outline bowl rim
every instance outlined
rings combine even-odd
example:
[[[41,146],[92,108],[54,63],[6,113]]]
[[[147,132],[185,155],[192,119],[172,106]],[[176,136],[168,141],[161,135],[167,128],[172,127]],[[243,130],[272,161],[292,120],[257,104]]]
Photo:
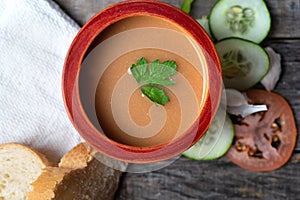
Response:
[[[212,41],[204,30],[197,21],[187,14],[175,7],[166,3],[152,0],[132,0],[118,3],[117,3],[103,10],[90,19],[81,29],[75,37],[68,51],[63,68],[62,83],[62,93],[65,107],[68,115],[73,125],[77,130],[83,139],[97,151],[109,157],[127,162],[138,163],[146,163],[166,160],[176,156],[198,141],[208,128],[216,113],[221,98],[222,82],[221,65],[215,48]],[[156,16],[174,23],[181,28],[201,46],[206,47],[204,52],[208,68],[208,72],[207,81],[208,89],[205,101],[199,117],[200,121],[192,126],[187,132],[194,131],[197,129],[195,135],[191,135],[183,134],[169,143],[150,147],[138,147],[126,145],[114,141],[108,138],[97,129],[89,120],[80,102],[78,82],[78,76],[84,56],[89,47],[97,36],[106,28],[115,22],[125,18],[138,15]],[[73,120],[76,115],[76,121]]]

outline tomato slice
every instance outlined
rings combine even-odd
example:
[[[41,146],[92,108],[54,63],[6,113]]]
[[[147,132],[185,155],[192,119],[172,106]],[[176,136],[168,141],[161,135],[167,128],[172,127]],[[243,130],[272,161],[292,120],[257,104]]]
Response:
[[[267,105],[268,109],[267,111],[253,114],[241,119],[237,120],[237,118],[234,120],[235,138],[232,146],[226,155],[231,161],[243,168],[256,171],[270,171],[279,168],[287,162],[292,154],[296,141],[297,132],[294,117],[291,108],[284,98],[277,94],[265,91],[263,90],[253,89],[246,92],[246,93],[252,104],[263,104]]]

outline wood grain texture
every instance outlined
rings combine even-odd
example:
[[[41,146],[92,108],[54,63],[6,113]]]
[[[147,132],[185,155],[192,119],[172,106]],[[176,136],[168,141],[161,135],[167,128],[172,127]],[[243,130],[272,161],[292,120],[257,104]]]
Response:
[[[98,12],[107,7],[111,5],[122,1],[118,0],[54,0],[57,4],[61,6],[61,8],[73,18],[78,24],[82,26],[85,23],[94,15]],[[182,0],[162,0],[162,2],[166,2],[178,7],[180,7]]]
[[[277,38],[287,38],[291,37],[298,38],[300,37],[300,0],[286,0],[282,1],[278,0],[266,0],[267,5],[271,12],[272,22],[272,29],[268,37]],[[83,25],[89,18],[106,7],[115,3],[120,2],[120,0],[55,0],[72,18],[80,24],[78,25]],[[217,0],[195,0],[191,11],[191,15],[196,18],[199,18],[204,15],[209,15],[210,9]],[[161,0],[177,7],[181,7],[180,6],[183,0]]]
[[[263,173],[248,171],[238,167],[233,164],[225,157],[221,159],[213,161],[206,161],[198,162],[182,157],[166,168],[154,172],[141,174],[124,174],[116,199],[119,200],[163,200],[167,199],[184,200],[195,200],[204,199],[215,200],[228,199],[232,200],[249,199],[267,199],[278,200],[287,199],[292,200],[299,199],[298,195],[299,189],[297,186],[300,182],[299,163],[290,162],[284,167],[272,172]]]
[[[170,199],[179,200],[190,200],[209,199],[213,200],[226,199],[231,199],[235,200],[244,199],[266,199],[279,200],[284,199],[293,200],[300,199],[299,191],[300,175],[300,138],[298,137],[296,148],[290,161],[283,167],[275,171],[262,173],[249,171],[243,169],[230,162],[226,157],[213,161],[194,161],[182,157],[171,165],[163,169],[149,173],[137,174],[124,173],[120,183],[119,190],[116,196],[116,200],[166,200]],[[290,104],[294,112],[298,129],[300,124],[300,12],[300,0],[266,0],[272,16],[272,26],[271,31],[267,39],[262,44],[262,46],[270,46],[282,55],[282,63],[283,73],[275,91],[282,95]],[[95,12],[105,7],[110,4],[119,2],[115,0],[105,0],[101,1],[93,0],[56,0],[81,26]],[[192,8],[191,15],[196,18],[209,14],[209,10],[216,0],[195,0]],[[183,0],[165,0],[167,2],[179,7]]]

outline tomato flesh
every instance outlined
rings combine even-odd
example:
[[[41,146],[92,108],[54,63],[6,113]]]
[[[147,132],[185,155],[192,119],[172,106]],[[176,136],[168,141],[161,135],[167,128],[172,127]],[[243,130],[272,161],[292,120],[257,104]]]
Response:
[[[235,139],[233,145],[227,153],[227,157],[233,162],[243,168],[256,171],[270,171],[279,168],[287,162],[292,154],[296,141],[297,132],[294,117],[291,109],[288,103],[280,95],[262,90],[253,89],[248,91],[246,93],[252,104],[265,104],[269,107],[267,111],[253,114],[239,120],[234,120],[237,122],[234,126],[235,130]]]

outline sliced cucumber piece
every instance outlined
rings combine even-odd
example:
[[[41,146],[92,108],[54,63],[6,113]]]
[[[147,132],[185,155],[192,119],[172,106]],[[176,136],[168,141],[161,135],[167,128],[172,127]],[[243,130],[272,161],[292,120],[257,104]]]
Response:
[[[207,16],[203,16],[199,19],[196,19],[198,23],[202,26],[210,37],[211,39],[212,37],[212,36],[210,32],[208,21]]]
[[[211,125],[207,131],[196,144],[195,144],[183,153],[184,156],[195,160],[209,160],[216,159],[222,156],[227,152],[231,145],[233,140],[234,134],[234,130],[233,125],[230,119],[226,114],[225,109],[219,109]]]
[[[231,88],[236,89],[242,91],[248,89],[253,86],[261,80],[265,75],[268,71],[270,63],[269,61],[269,57],[265,50],[257,44],[250,41],[245,40],[238,38],[230,38],[219,41],[215,45],[222,65],[223,79],[224,84],[226,88]]]
[[[237,37],[249,40],[254,42],[259,43],[267,36],[270,30],[271,24],[271,19],[269,11],[264,1],[262,0],[218,0],[211,10],[209,17],[209,23],[210,29],[214,37],[218,40],[230,37]]]

